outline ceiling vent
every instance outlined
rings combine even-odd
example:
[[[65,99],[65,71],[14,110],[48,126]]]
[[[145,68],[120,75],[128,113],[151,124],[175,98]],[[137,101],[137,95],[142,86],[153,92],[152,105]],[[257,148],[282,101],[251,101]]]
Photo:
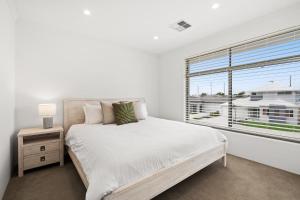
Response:
[[[176,23],[171,25],[170,27],[175,30],[179,31],[179,32],[191,27],[191,25],[186,22],[182,20],[183,21],[180,21]]]

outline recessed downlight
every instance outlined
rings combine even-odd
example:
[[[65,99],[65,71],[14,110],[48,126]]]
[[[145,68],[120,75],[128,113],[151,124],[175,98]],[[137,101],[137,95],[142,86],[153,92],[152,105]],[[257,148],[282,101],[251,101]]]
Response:
[[[219,8],[220,6],[220,4],[218,3],[214,3],[211,8],[215,10]]]
[[[83,14],[87,16],[90,16],[91,15],[91,11],[87,9],[85,9],[84,11],[83,9]]]
[[[158,40],[159,38],[159,36],[155,36],[154,35],[153,40]]]

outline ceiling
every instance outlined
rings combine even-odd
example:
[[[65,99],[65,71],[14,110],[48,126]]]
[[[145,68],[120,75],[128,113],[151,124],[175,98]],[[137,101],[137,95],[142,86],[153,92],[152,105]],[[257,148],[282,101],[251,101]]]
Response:
[[[299,2],[299,0],[15,0],[15,4],[18,18],[48,24],[95,37],[108,41],[132,47],[149,52],[159,54],[181,46],[185,45],[208,35],[247,21],[267,14]],[[191,24],[191,28],[181,32],[178,32],[170,28],[170,25],[181,20],[184,20]],[[219,8],[214,11],[211,7],[216,2],[220,4]],[[91,15],[87,16],[82,13],[84,9],[90,10]],[[158,40],[153,39],[154,36],[159,36]]]

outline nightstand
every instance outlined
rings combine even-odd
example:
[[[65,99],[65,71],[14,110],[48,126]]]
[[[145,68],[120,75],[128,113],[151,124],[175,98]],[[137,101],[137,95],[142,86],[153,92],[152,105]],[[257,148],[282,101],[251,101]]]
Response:
[[[24,170],[30,169],[46,165],[58,162],[60,162],[60,165],[64,165],[64,139],[63,128],[60,126],[49,128],[50,129],[37,128],[21,129],[18,134],[18,171],[19,177],[22,177],[24,173]]]

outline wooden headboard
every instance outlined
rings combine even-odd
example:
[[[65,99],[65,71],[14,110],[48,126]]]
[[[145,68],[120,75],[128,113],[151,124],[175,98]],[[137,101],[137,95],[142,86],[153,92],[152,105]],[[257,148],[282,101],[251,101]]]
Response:
[[[67,133],[67,132],[72,125],[76,124],[80,124],[84,123],[85,118],[84,117],[83,105],[86,104],[97,104],[101,102],[102,101],[111,101],[115,102],[122,101],[145,101],[144,98],[114,98],[112,99],[65,99],[63,102],[63,122],[64,132]]]

